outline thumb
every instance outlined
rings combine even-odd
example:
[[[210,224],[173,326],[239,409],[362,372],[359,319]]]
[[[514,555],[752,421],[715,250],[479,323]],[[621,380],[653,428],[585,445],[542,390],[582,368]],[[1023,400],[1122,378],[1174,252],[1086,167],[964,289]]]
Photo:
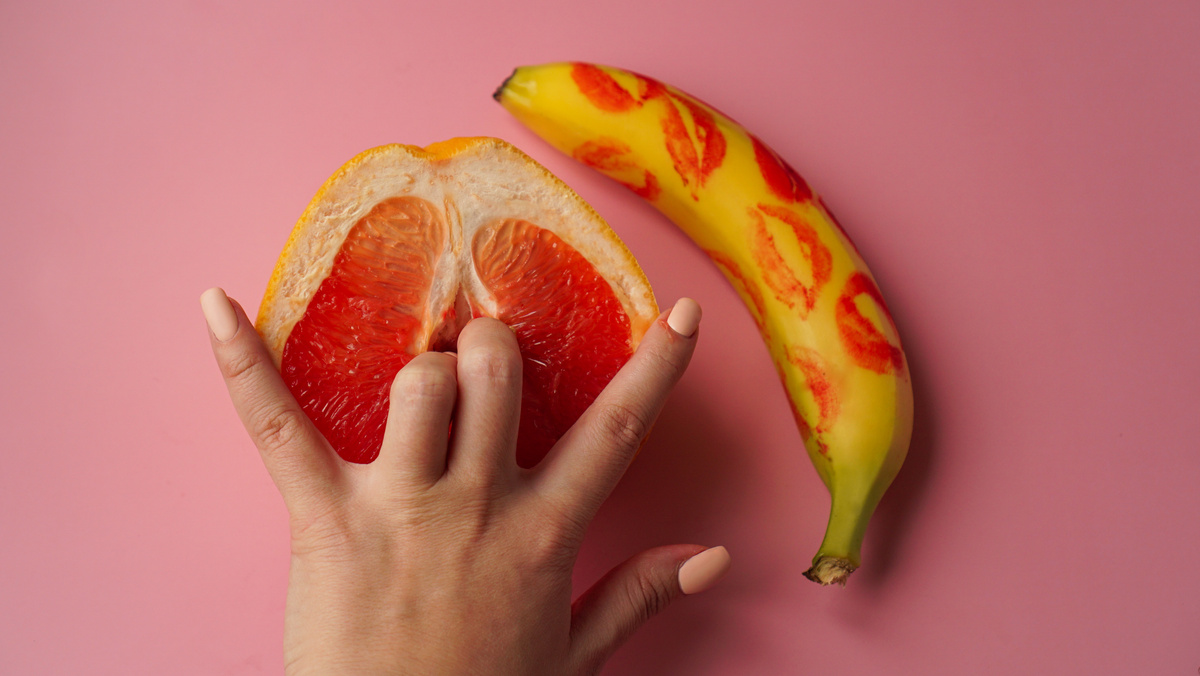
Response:
[[[723,546],[707,548],[695,545],[670,545],[649,550],[634,556],[613,569],[597,582],[573,604],[571,643],[572,662],[580,667],[573,673],[595,673],[614,651],[648,620],[681,595],[702,592],[721,579],[730,567],[730,556]]]

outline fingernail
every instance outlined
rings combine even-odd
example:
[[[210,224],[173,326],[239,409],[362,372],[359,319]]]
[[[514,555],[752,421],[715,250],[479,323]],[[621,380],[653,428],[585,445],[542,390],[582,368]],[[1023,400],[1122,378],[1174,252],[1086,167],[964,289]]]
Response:
[[[238,318],[228,298],[222,289],[214,287],[204,292],[200,298],[201,308],[210,329],[216,339],[223,342],[228,340],[236,334],[238,326]]]
[[[700,322],[702,314],[700,306],[696,301],[686,297],[678,300],[668,315],[667,324],[677,333],[685,337],[693,336]]]
[[[713,586],[728,572],[732,559],[724,546],[717,546],[706,550],[688,559],[679,570],[678,577],[680,586],[684,594],[695,594],[706,590]]]

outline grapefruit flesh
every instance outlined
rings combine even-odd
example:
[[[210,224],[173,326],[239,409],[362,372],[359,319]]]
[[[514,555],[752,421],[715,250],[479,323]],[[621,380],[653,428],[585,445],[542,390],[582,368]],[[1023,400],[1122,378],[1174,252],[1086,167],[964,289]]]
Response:
[[[553,234],[527,221],[509,221],[475,235],[474,266],[484,286],[491,291],[499,307],[495,317],[513,328],[524,358],[523,381],[523,403],[519,434],[518,462],[524,466],[534,465],[585,410],[631,355],[630,321],[609,284],[582,255]]]
[[[330,179],[302,217],[277,266],[259,315],[259,329],[274,353],[285,381],[307,414],[338,453],[349,462],[369,463],[378,455],[386,422],[390,386],[395,374],[419,352],[454,349],[456,335],[472,317],[491,316],[512,327],[523,357],[523,396],[517,454],[520,466],[534,466],[587,408],[629,357],[657,312],[649,286],[633,258],[603,221],[564,185],[519,151],[496,139],[466,139],[430,147],[388,146],[361,154]]]

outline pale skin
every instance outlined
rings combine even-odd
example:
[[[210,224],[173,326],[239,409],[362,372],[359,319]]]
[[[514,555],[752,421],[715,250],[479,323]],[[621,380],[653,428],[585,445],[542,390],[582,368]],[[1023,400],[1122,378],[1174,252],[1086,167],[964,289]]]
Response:
[[[307,418],[283,382],[267,350],[241,307],[215,288],[201,296],[214,353],[237,412],[288,508],[291,537],[291,559],[284,628],[286,674],[555,675],[594,674],[635,630],[678,597],[708,588],[727,571],[729,558],[723,547],[682,544],[649,549],[617,566],[578,599],[571,599],[571,574],[587,526],[626,469],[690,360],[696,344],[699,306],[686,298],[654,323],[629,362],[538,467],[522,469],[514,461],[521,390],[521,361],[514,333],[496,319],[475,319],[461,330],[456,353],[419,354],[398,373],[391,387],[387,428],[378,460],[363,466],[342,461]]]

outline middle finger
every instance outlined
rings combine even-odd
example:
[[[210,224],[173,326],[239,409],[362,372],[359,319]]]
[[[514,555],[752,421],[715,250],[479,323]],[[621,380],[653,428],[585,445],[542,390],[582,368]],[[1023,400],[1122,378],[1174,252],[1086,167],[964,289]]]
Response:
[[[498,481],[514,476],[517,468],[515,456],[522,392],[522,361],[515,335],[509,327],[496,319],[479,318],[470,322],[460,333],[457,344],[459,357],[458,366],[459,398],[448,464],[448,474],[462,473],[479,482]]]

